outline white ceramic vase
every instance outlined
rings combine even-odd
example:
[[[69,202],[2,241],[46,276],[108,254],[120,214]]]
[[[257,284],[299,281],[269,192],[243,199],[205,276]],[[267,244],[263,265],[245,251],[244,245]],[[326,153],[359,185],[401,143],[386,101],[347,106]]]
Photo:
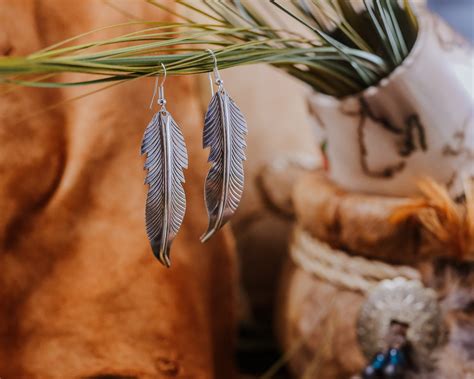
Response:
[[[347,190],[359,191],[396,196],[409,196],[417,193],[417,181],[423,177],[430,177],[448,186],[451,195],[456,196],[462,192],[462,177],[474,175],[474,109],[473,105],[474,61],[471,46],[455,33],[440,19],[430,14],[423,14],[419,16],[420,23],[419,34],[411,53],[401,65],[377,85],[369,88],[361,93],[340,100],[320,94],[310,94],[309,103],[318,131],[318,137],[327,140],[327,155],[329,162],[329,174],[332,180]]]

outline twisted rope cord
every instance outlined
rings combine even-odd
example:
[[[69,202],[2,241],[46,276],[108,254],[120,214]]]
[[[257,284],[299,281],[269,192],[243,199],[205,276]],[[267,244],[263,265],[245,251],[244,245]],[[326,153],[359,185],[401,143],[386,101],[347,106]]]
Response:
[[[295,264],[307,272],[319,278],[337,286],[364,293],[368,291],[378,284],[381,280],[402,277],[409,279],[420,280],[420,273],[414,268],[407,266],[401,266],[388,264],[377,260],[368,259],[358,256],[351,256],[343,251],[334,249],[327,244],[314,238],[300,228],[296,227],[293,240],[290,249],[290,255]]]

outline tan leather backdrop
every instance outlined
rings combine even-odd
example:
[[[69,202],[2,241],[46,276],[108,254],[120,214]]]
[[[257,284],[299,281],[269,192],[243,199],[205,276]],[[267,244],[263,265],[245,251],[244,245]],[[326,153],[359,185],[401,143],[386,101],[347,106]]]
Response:
[[[54,89],[12,89],[1,84],[0,113],[0,373],[1,379],[122,377],[145,378],[231,378],[234,333],[235,285],[236,281],[234,251],[226,230],[202,246],[198,238],[207,224],[202,192],[207,153],[200,148],[203,116],[197,97],[195,79],[188,77],[168,78],[166,89],[168,107],[183,130],[188,147],[190,168],[186,172],[187,214],[181,231],[172,248],[172,269],[165,269],[153,258],[144,230],[144,208],[145,194],[143,160],[138,154],[142,133],[152,114],[148,109],[153,79],[143,79],[123,84],[48,110],[52,106],[94,88]],[[95,28],[126,21],[124,15],[99,0],[80,1],[52,0],[2,0],[0,4],[0,55],[24,55],[61,40]],[[132,14],[145,19],[163,19],[163,14],[143,1],[114,1]],[[89,38],[117,35],[117,31],[107,30]],[[80,79],[71,74],[68,79]]]

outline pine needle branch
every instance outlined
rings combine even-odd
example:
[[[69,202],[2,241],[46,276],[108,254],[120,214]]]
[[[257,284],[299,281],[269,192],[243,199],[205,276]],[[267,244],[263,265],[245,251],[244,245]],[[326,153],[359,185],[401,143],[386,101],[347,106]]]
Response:
[[[416,37],[417,23],[413,10],[407,0],[400,4],[395,0],[364,0],[365,7],[357,9],[349,2],[342,0],[293,0],[285,2],[284,6],[277,0],[256,3],[251,1],[231,0],[211,1],[201,0],[198,4],[183,0],[176,1],[177,9],[167,7],[158,0],[145,0],[151,4],[180,20],[171,22],[133,21],[96,30],[119,28],[129,26],[141,26],[140,30],[107,39],[77,44],[80,39],[91,36],[97,31],[91,31],[59,43],[25,57],[0,57],[0,83],[40,87],[63,87],[131,80],[161,72],[161,63],[165,64],[169,75],[187,75],[208,72],[213,69],[213,59],[205,50],[210,47],[217,53],[219,69],[259,63],[270,64],[309,84],[317,91],[337,97],[353,94],[375,84],[390,73],[408,55]],[[282,27],[275,15],[275,10],[295,20],[307,29],[300,34],[289,27]],[[85,79],[74,82],[56,81],[49,76],[69,72],[83,74]],[[197,22],[205,18],[206,23]]]

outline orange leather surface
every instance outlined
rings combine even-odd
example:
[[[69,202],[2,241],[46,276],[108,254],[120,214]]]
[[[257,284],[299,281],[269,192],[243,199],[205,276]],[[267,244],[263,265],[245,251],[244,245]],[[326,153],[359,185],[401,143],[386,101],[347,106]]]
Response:
[[[148,109],[153,79],[136,80],[47,110],[56,104],[96,88],[44,89],[0,87],[0,277],[0,375],[1,379],[122,377],[145,378],[232,378],[236,267],[233,246],[226,229],[204,246],[199,241],[199,235],[205,230],[207,223],[202,191],[207,164],[201,141],[203,115],[198,105],[195,80],[190,77],[168,78],[166,85],[168,108],[182,128],[188,148],[190,168],[186,172],[187,212],[183,226],[172,248],[172,269],[166,269],[153,257],[144,229],[145,175],[139,149],[143,131],[153,114]],[[0,5],[0,55],[24,55],[61,40],[95,28],[126,21],[124,15],[98,0],[79,1],[53,0],[1,0]],[[113,1],[132,14],[145,19],[163,20],[163,13],[143,1]],[[100,37],[118,35],[116,29],[99,33]],[[70,74],[68,80],[81,80],[79,76]],[[123,34],[133,29],[122,27]]]

